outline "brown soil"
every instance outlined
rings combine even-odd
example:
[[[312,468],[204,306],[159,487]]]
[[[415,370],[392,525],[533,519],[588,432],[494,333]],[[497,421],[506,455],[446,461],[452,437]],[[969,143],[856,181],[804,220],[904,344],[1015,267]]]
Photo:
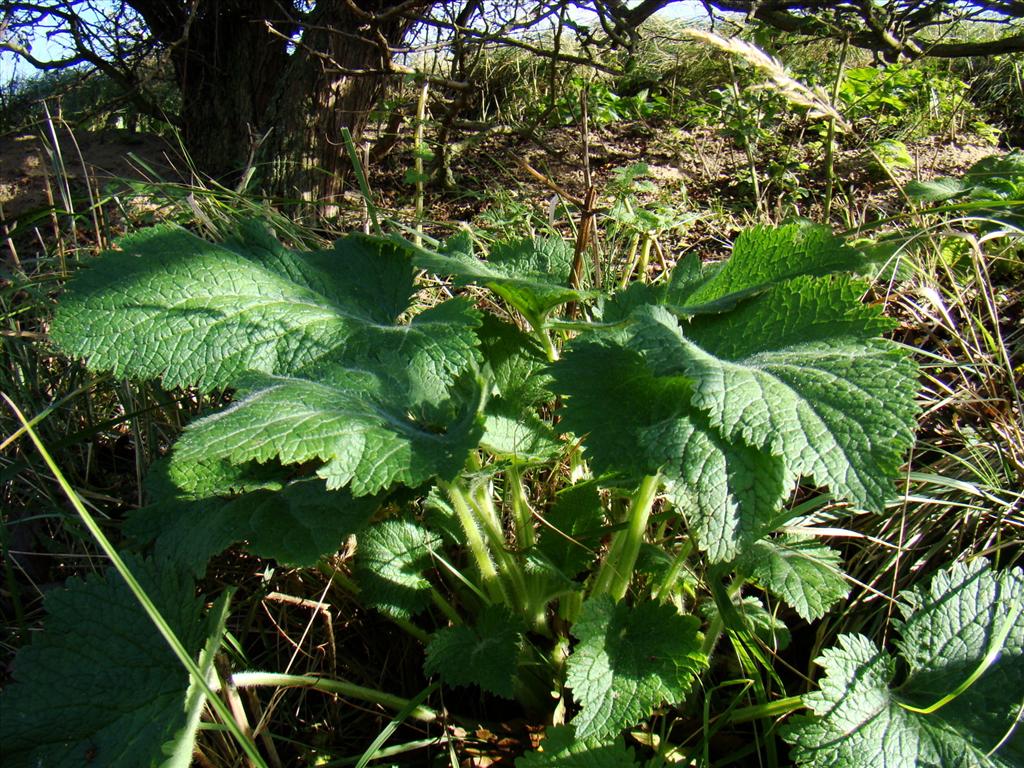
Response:
[[[70,194],[70,203],[74,211],[84,211],[90,204],[90,190],[95,199],[118,180],[155,180],[154,174],[164,180],[175,180],[180,177],[173,167],[181,162],[172,160],[176,156],[172,147],[159,137],[123,131],[72,132],[57,130],[59,155],[50,151],[54,143],[48,138],[44,141],[38,134],[0,138],[0,203],[6,224],[11,230],[34,223],[37,214],[47,211],[52,204],[63,210],[66,204],[60,191],[63,185]]]
[[[718,250],[744,225],[756,218],[779,220],[796,215],[821,219],[823,158],[797,144],[785,159],[792,167],[802,163],[806,167],[784,181],[762,178],[762,212],[758,215],[747,177],[747,155],[713,127],[685,131],[669,124],[621,123],[591,131],[589,157],[593,181],[598,191],[598,208],[606,210],[613,202],[607,187],[614,169],[644,161],[658,190],[641,196],[645,201],[655,197],[684,213],[697,214],[695,221],[666,239],[673,249]],[[32,135],[0,139],[0,221],[18,242],[38,228],[46,229],[51,204],[63,209],[62,181],[66,180],[72,209],[81,212],[106,191],[123,190],[125,181],[181,180],[178,169],[185,167],[174,148],[156,136],[119,131],[79,132],[57,132],[63,169],[47,148],[53,143]],[[454,160],[456,191],[427,189],[427,219],[439,223],[471,222],[494,204],[489,193],[501,189],[545,216],[556,193],[521,167],[522,159],[574,197],[584,197],[584,147],[577,127],[548,129],[541,138],[528,139],[511,133],[492,135],[472,145]],[[901,208],[900,192],[865,151],[844,151],[836,158],[838,208],[854,209],[855,216],[865,220]],[[917,168],[894,172],[897,181],[957,174],[997,149],[964,140],[932,138],[908,145]],[[371,186],[391,211],[411,218],[412,192],[402,177],[412,165],[410,148],[397,150],[370,171]],[[774,156],[755,157],[762,174]],[[851,223],[837,219],[833,223],[840,228]]]

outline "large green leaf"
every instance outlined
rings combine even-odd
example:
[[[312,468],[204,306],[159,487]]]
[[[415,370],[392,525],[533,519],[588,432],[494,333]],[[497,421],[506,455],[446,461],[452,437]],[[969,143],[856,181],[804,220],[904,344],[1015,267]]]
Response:
[[[364,603],[390,615],[406,618],[425,609],[429,603],[430,584],[422,574],[434,567],[434,552],[440,549],[442,542],[440,536],[418,524],[407,520],[392,519],[383,521],[371,527],[358,538],[355,575]]]
[[[695,383],[690,403],[707,414],[710,424],[730,442],[742,440],[782,458],[789,472],[811,477],[818,484],[868,509],[879,511],[893,494],[892,479],[913,439],[916,413],[916,366],[905,351],[877,336],[891,325],[876,308],[859,303],[860,286],[844,278],[798,278],[772,288],[727,314],[700,316],[683,329],[670,313],[657,308],[637,310],[641,320],[636,343],[657,375],[684,374]]]
[[[78,768],[89,765],[120,766],[182,766],[180,755],[190,756],[194,729],[190,727],[187,700],[189,676],[120,576],[112,568],[104,574],[69,580],[67,588],[50,591],[45,602],[48,614],[42,631],[17,656],[12,680],[0,696],[0,738],[5,766],[12,768]],[[127,558],[127,564],[190,654],[198,653],[210,629],[204,615],[204,601],[196,597],[193,580],[182,571],[150,561]]]
[[[119,241],[119,251],[107,253],[71,281],[59,305],[52,332],[54,340],[69,353],[86,357],[90,368],[111,371],[117,376],[147,379],[161,377],[167,386],[195,385],[205,390],[233,384],[247,373],[292,374],[343,347],[349,360],[358,355],[387,353],[429,372],[446,373],[430,362],[438,343],[445,347],[443,362],[461,354],[460,371],[472,358],[474,318],[461,311],[436,314],[427,322],[397,325],[397,318],[409,309],[413,296],[414,270],[407,252],[391,243],[354,234],[337,242],[332,250],[303,253],[289,251],[253,226],[245,230],[242,238],[224,245],[207,242],[179,228],[155,227]]]
[[[757,542],[745,552],[738,562],[738,566],[768,591],[796,610],[801,617],[808,621],[820,618],[849,593],[849,586],[840,567],[841,558],[838,552],[809,538],[786,536]]]
[[[677,703],[682,701],[705,662],[701,649],[699,622],[695,617],[679,615],[673,606],[646,601],[632,608],[624,603],[615,604],[609,596],[602,596],[586,601],[571,632],[580,640],[568,659],[566,682],[581,710],[571,721],[579,738],[602,738],[615,735],[652,714],[653,710],[664,702]]]
[[[519,310],[533,323],[540,322],[554,307],[568,302],[581,300],[586,294],[569,286],[574,251],[560,238],[525,239],[497,244],[484,262],[473,254],[471,240],[466,236],[452,239],[440,252],[419,251],[415,258],[417,266],[438,275],[450,276],[460,285],[480,285],[488,288]]]
[[[501,607],[492,606],[484,609],[473,626],[462,625],[437,631],[427,646],[424,670],[429,675],[438,674],[447,686],[464,686],[475,685],[484,690],[505,698],[513,698],[517,664],[523,642],[523,634],[518,622]]]
[[[897,643],[907,674],[896,688],[898,660],[860,635],[846,635],[819,660],[826,673],[819,690],[804,697],[813,715],[793,718],[782,734],[794,746],[792,756],[800,765],[827,768],[919,768],[961,768],[990,766],[1002,768],[1024,765],[1024,737],[1019,720],[1024,704],[1024,575],[1020,568],[994,574],[981,559],[966,565],[958,564],[934,577],[929,589],[903,594],[900,607],[904,616]]]
[[[784,496],[791,488],[779,459],[747,445],[742,439],[728,440],[712,427],[706,416],[690,404],[694,390],[688,377],[678,374],[658,375],[639,352],[611,339],[600,343],[577,343],[552,370],[557,390],[568,396],[559,429],[584,436],[584,449],[596,473],[624,476],[624,484],[631,486],[644,476],[663,473],[667,491],[679,511],[684,514],[699,543],[713,560],[729,560],[746,544],[757,540],[768,532]],[[671,314],[663,313],[674,324]]]
[[[535,339],[509,323],[501,321],[492,315],[485,315],[478,331],[480,339],[480,349],[496,395],[508,402],[517,404],[525,408],[549,401],[554,397],[549,390],[550,378],[547,373],[548,362],[543,349]]]
[[[793,225],[776,229],[755,228],[738,240],[735,257],[707,278],[694,259],[683,260],[666,297],[638,290],[614,312],[617,327],[574,343],[562,361],[553,366],[554,388],[568,397],[560,429],[582,436],[595,471],[623,475],[631,481],[661,471],[666,489],[713,560],[731,559],[777,524],[778,505],[799,477],[806,476],[863,506],[879,510],[892,493],[892,478],[912,440],[915,417],[916,368],[904,352],[879,337],[893,325],[878,310],[860,303],[861,286],[844,277],[809,277],[860,264],[860,256],[820,228]],[[703,308],[682,325],[676,316],[681,310],[656,306],[650,301],[697,302]]]
[[[460,471],[470,450],[477,446],[482,432],[478,416],[481,394],[475,382],[468,383],[458,399],[433,405],[410,402],[410,389],[402,378],[336,362],[309,373],[310,378],[295,376],[253,376],[240,390],[239,399],[228,408],[190,424],[178,444],[171,462],[188,464],[226,460],[234,464],[275,461],[288,465],[315,461],[321,464],[316,473],[326,481],[329,490],[349,485],[354,496],[373,494],[397,482],[414,488],[434,476],[450,479]]]
[[[348,536],[362,530],[380,501],[372,496],[353,498],[347,490],[327,491],[322,480],[308,479],[293,481],[276,490],[256,490],[233,497],[195,496],[181,491],[169,481],[165,462],[152,469],[147,481],[153,503],[129,514],[124,527],[125,533],[143,542],[154,541],[157,560],[175,562],[201,577],[210,557],[237,543],[246,542],[246,549],[257,556],[274,559],[285,566],[311,567],[324,555],[337,551]]]
[[[773,285],[801,276],[821,276],[837,272],[851,272],[865,267],[867,262],[863,254],[847,245],[833,234],[830,228],[805,222],[797,222],[775,227],[760,225],[746,230],[736,238],[731,256],[725,263],[700,270],[695,258],[683,259],[673,273],[665,301],[681,314],[700,314],[712,309],[727,309],[741,299],[758,293]]]
[[[571,726],[560,726],[547,729],[544,740],[537,750],[529,752],[515,761],[516,768],[621,768],[635,764],[635,757],[633,751],[626,748],[620,736],[611,742],[592,739],[578,739]]]

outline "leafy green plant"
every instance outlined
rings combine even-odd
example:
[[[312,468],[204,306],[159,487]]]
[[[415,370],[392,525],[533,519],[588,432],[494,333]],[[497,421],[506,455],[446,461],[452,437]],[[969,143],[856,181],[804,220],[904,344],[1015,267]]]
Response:
[[[679,196],[670,201],[659,199],[645,201],[639,196],[655,192],[657,187],[649,178],[649,168],[644,162],[614,170],[607,189],[614,196],[614,201],[606,217],[608,221],[606,239],[614,246],[619,240],[624,244],[625,264],[620,282],[622,286],[627,285],[634,273],[644,282],[653,247],[658,247],[658,238],[668,232],[682,230],[697,217],[681,211]],[[681,198],[685,204],[685,193]]]
[[[896,659],[861,635],[841,635],[839,647],[828,650],[819,662],[827,672],[820,691],[804,697],[813,714],[796,718],[786,729],[785,738],[795,745],[794,758],[805,766],[933,765],[952,766],[1018,766],[1024,758],[1024,741],[1018,729],[1024,685],[1024,573],[1018,569],[993,574],[980,559],[935,575],[928,590],[917,590],[904,594],[899,605],[903,618],[896,643],[907,671],[898,673]],[[899,686],[890,687],[899,674]]]
[[[1021,213],[1021,207],[1024,200],[1024,152],[1016,150],[1003,155],[993,155],[977,162],[960,178],[942,177],[926,181],[911,181],[905,190],[908,197],[920,203],[943,203],[945,208],[960,208],[975,217],[989,229],[1006,225],[1024,230],[1024,217]]]
[[[867,127],[871,134],[870,138],[889,138],[921,135],[931,130],[952,130],[951,120],[970,116],[970,105],[965,102],[967,86],[962,80],[932,65],[891,64],[883,67],[871,66],[855,67],[844,72],[837,95],[844,108],[843,113],[852,123]]]
[[[822,227],[796,223],[748,230],[736,240],[730,260],[709,266],[688,255],[661,284],[634,283],[607,296],[573,283],[574,253],[560,238],[499,242],[482,260],[466,235],[426,248],[395,238],[345,237],[329,250],[293,251],[253,224],[222,244],[208,242],[177,228],[157,228],[128,238],[70,283],[53,324],[55,343],[96,370],[208,391],[230,387],[231,403],[188,425],[169,459],[150,473],[151,505],[129,515],[127,533],[153,553],[138,568],[198,575],[215,552],[237,542],[286,565],[318,566],[425,645],[424,672],[451,687],[471,687],[518,702],[524,712],[554,725],[540,750],[520,759],[523,766],[623,764],[633,759],[620,736],[668,706],[693,706],[725,635],[746,663],[762,656],[757,637],[785,635],[785,626],[742,589],[759,589],[810,621],[827,614],[846,593],[838,552],[784,528],[813,532],[810,515],[832,497],[882,513],[915,428],[916,367],[905,350],[883,338],[894,324],[863,299],[870,260]],[[363,698],[430,722],[438,715],[417,703],[324,677],[241,672],[225,677],[224,685],[301,685]],[[484,313],[463,296],[439,301],[416,282],[418,270],[491,294],[502,315]],[[48,714],[15,692],[31,684],[33,648],[53,642],[48,629],[19,662],[19,684],[2,701],[21,710],[18,728],[42,728]],[[762,686],[747,720],[800,709],[799,696],[775,701]],[[351,576],[328,561],[352,533],[358,542]],[[799,760],[812,764],[807,726],[793,730]],[[29,744],[12,753],[12,765],[30,765],[35,756]],[[181,576],[181,601],[193,600],[190,578]],[[802,482],[821,490],[790,499]],[[97,625],[122,619],[95,611]],[[1020,598],[1015,575],[1006,592]],[[927,690],[942,693],[937,677]]]
[[[643,88],[632,95],[621,95],[612,89],[609,85],[597,80],[574,77],[570,82],[567,93],[556,99],[554,114],[556,121],[565,124],[577,122],[581,117],[581,105],[584,89],[586,93],[589,119],[594,126],[604,126],[627,120],[641,120],[667,116],[670,110],[670,102],[666,97],[647,88]]]
[[[100,764],[190,766],[192,746],[203,702],[198,690],[190,690],[189,677],[139,606],[126,584],[111,570],[104,574],[70,582],[67,588],[47,597],[47,630],[19,655],[16,682],[5,689],[0,706],[5,759],[17,765],[81,766],[96,761]],[[129,565],[189,652],[197,654],[211,635],[214,639],[203,666],[207,673],[224,627],[217,627],[213,614],[204,617],[203,604],[187,574],[143,560],[129,560]]]

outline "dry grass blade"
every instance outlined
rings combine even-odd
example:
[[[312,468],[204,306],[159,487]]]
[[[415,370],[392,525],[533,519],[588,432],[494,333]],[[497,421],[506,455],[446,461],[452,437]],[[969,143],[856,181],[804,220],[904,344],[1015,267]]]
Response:
[[[793,104],[807,108],[811,117],[827,118],[835,121],[836,128],[845,131],[850,130],[850,125],[833,105],[827,94],[820,88],[812,88],[795,79],[787,70],[783,64],[752,44],[735,37],[727,38],[709,31],[691,28],[681,31],[687,36],[707,43],[721,50],[739,57],[767,77],[777,92]]]

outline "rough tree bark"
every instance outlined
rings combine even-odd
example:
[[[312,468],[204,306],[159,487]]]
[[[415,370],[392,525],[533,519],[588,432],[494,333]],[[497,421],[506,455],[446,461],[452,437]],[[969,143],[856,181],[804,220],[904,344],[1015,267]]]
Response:
[[[399,44],[410,23],[406,15],[388,13],[398,2],[321,0],[303,13],[282,0],[131,0],[131,4],[143,17],[156,39],[169,49],[182,98],[180,124],[186,147],[198,169],[228,184],[236,183],[253,163],[257,180],[265,190],[317,200],[337,195],[349,165],[341,141],[341,128],[346,127],[358,138],[385,84],[389,63],[388,47]]]

